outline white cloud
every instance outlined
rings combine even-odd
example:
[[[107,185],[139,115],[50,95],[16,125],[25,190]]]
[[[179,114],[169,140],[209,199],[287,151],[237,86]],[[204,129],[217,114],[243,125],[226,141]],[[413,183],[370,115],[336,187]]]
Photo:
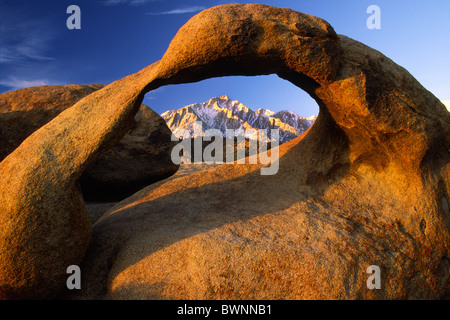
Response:
[[[187,7],[177,8],[172,10],[159,12],[148,12],[147,15],[171,15],[180,14],[191,13],[204,10],[207,7],[197,6],[190,6],[192,7]]]
[[[11,89],[9,90],[15,90],[28,87],[38,86],[49,85],[50,83],[49,81],[45,79],[31,80],[27,80],[21,79],[14,77],[10,77],[9,79],[5,80],[0,80],[0,85],[6,86],[7,87]]]

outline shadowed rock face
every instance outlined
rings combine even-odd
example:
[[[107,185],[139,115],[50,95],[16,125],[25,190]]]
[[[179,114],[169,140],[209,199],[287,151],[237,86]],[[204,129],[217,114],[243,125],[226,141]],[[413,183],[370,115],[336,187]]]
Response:
[[[64,287],[65,265],[79,263],[87,247],[81,266],[83,289],[76,292],[60,292],[62,297],[133,299],[158,298],[183,299],[357,299],[440,298],[449,287],[449,242],[450,218],[448,206],[450,186],[450,115],[443,105],[405,70],[375,50],[344,36],[338,36],[324,20],[289,10],[260,5],[237,5],[215,7],[201,12],[180,29],[161,60],[86,97],[35,133],[0,164],[0,225],[8,225],[0,233],[0,255],[0,286],[4,297],[51,295]],[[196,81],[214,76],[268,74],[275,73],[308,92],[320,105],[320,114],[313,127],[302,136],[279,147],[280,160],[278,174],[270,176],[260,176],[259,165],[226,165],[157,183],[142,190],[113,208],[94,224],[90,245],[87,249],[89,230],[84,206],[73,183],[92,159],[124,135],[146,92],[167,84]],[[382,290],[368,290],[366,283],[369,265],[379,265],[382,275]],[[55,264],[40,273],[35,271],[51,262]],[[43,222],[53,225],[44,233]],[[20,251],[14,248],[18,243],[26,243]]]
[[[170,138],[171,132],[161,117],[147,106],[142,105],[135,117],[132,129],[114,147],[110,149],[98,159],[89,165],[81,177],[80,181],[85,201],[121,201],[147,185],[172,175],[179,168],[171,160],[171,150],[175,144]],[[94,85],[52,85],[26,88],[0,94],[0,120],[7,129],[3,131],[0,127],[0,161],[15,149],[32,133],[50,121],[60,113],[91,93],[105,87],[99,83]]]

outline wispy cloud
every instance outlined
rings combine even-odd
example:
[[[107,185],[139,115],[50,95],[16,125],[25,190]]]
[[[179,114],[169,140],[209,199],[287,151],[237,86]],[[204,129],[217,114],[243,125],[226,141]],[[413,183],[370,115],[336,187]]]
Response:
[[[0,29],[0,63],[14,64],[35,61],[52,60],[55,59],[47,54],[50,46],[50,42],[55,38],[55,33],[45,20],[28,20],[19,14],[9,13],[2,8],[0,11],[0,21],[2,21],[2,25]]]
[[[450,100],[443,100],[445,101],[441,101],[446,107],[449,112],[450,112]]]
[[[164,87],[160,87],[147,93],[144,98],[144,102],[145,100],[149,100],[148,101],[157,99],[158,95],[162,92],[164,92],[166,88]]]
[[[148,15],[171,15],[182,14],[191,13],[204,10],[207,7],[199,6],[191,6],[189,7],[182,7],[167,11],[157,12],[151,12],[145,13]]]
[[[160,1],[162,0],[99,0],[102,4],[110,6],[123,4],[136,5],[142,5],[151,2]]]
[[[38,86],[49,85],[50,83],[49,81],[45,79],[31,80],[20,79],[15,77],[11,77],[5,80],[4,79],[0,80],[0,85],[4,86],[10,89],[11,90],[15,90],[28,87]]]

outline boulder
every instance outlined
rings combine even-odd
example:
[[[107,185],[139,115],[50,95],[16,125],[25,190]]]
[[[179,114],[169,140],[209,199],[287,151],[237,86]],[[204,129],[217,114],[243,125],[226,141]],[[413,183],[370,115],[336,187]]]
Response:
[[[65,227],[84,211],[79,191],[73,183],[94,157],[125,135],[145,93],[164,85],[197,81],[213,76],[266,74],[275,73],[309,93],[318,102],[320,113],[314,125],[303,135],[268,152],[279,152],[279,170],[274,175],[261,175],[262,164],[228,164],[155,183],[114,206],[93,225],[91,241],[80,266],[82,271],[82,290],[69,291],[60,283],[59,298],[83,299],[437,299],[446,295],[450,276],[450,217],[449,208],[450,178],[450,114],[441,102],[405,70],[377,51],[347,37],[338,35],[325,20],[289,10],[262,5],[231,4],[208,9],[195,16],[180,29],[161,60],[84,98],[26,139],[0,166],[0,225],[9,227],[0,230],[0,288],[8,288],[6,297],[12,297],[26,287],[29,294],[54,293],[58,286],[46,287],[49,277],[60,276],[67,259],[38,274],[40,262],[48,264],[56,256],[44,254],[55,248],[44,238],[63,245],[56,251],[69,255]],[[372,265],[380,269],[380,289],[371,289],[368,282]],[[29,221],[39,222],[42,228],[21,229]],[[40,278],[31,289],[25,279]],[[47,221],[64,222],[45,229]],[[42,243],[39,251],[32,243]]]
[[[81,186],[85,200],[90,202],[105,201],[119,201],[152,183],[167,177],[175,173],[178,167],[170,159],[171,150],[174,145],[170,138],[171,133],[164,121],[161,117],[147,106],[142,105],[135,118],[132,128],[119,143],[109,150],[87,168],[80,180]],[[0,144],[0,155],[4,155],[1,160],[15,149],[32,133],[50,121],[64,110],[70,107],[87,95],[104,87],[101,83],[93,85],[56,85],[25,88],[10,92],[0,94],[0,119],[4,124],[5,143]]]
[[[0,153],[5,155],[1,160],[14,150],[32,133],[50,121],[60,113],[73,105],[82,98],[105,86],[101,84],[95,84],[93,85],[51,85],[32,87],[17,90],[0,94],[0,121],[2,121],[5,129],[6,143],[1,146]]]

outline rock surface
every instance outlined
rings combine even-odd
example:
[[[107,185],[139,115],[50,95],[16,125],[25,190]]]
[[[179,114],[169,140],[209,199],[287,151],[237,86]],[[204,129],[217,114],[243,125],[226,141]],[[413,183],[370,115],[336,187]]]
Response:
[[[116,201],[121,200],[148,185],[171,175],[176,172],[178,166],[174,165],[170,158],[171,150],[174,145],[170,140],[171,133],[162,118],[147,106],[142,105],[137,114],[131,131],[127,133],[121,141],[88,167],[80,179],[81,187],[86,201]],[[105,87],[101,84],[93,85],[55,85],[25,88],[10,92],[0,94],[0,120],[4,125],[4,145],[0,144],[0,155],[4,155],[1,160],[15,149],[32,133],[53,119],[60,113],[91,93]]]
[[[173,163],[171,159],[171,152],[176,143],[171,141],[171,132],[162,118],[147,106],[142,105],[134,120],[133,128],[122,138],[120,142],[111,148],[96,161],[88,167],[81,177],[80,183],[86,201],[112,201],[121,200],[149,185],[172,175],[177,171],[179,166]]]
[[[5,279],[21,288],[18,273],[5,273],[9,266],[5,256],[23,257],[13,250],[16,236],[25,234],[31,242],[46,239],[45,234],[20,233],[21,221],[16,217],[32,217],[36,220],[63,221],[63,213],[76,216],[83,211],[79,201],[66,206],[66,197],[80,195],[72,183],[95,155],[125,134],[142,100],[143,94],[162,85],[198,81],[209,77],[235,74],[250,75],[276,73],[309,93],[320,105],[320,113],[313,127],[301,136],[280,146],[279,172],[274,175],[260,175],[260,165],[225,165],[156,183],[142,190],[114,207],[94,224],[91,242],[81,263],[83,290],[61,292],[60,297],[78,299],[371,299],[441,298],[449,287],[450,261],[450,217],[449,208],[450,178],[450,114],[440,102],[405,70],[377,51],[344,36],[337,36],[329,24],[321,19],[289,10],[260,5],[233,4],[216,7],[203,11],[186,23],[175,36],[162,60],[85,98],[36,132],[0,164],[0,223],[10,227],[0,232],[0,252],[0,288],[5,288]],[[367,267],[377,264],[381,270],[381,290],[370,290],[367,286]],[[26,274],[28,263],[48,259],[43,248],[32,260],[19,261],[16,268]],[[65,147],[72,140],[80,141],[70,153]],[[44,278],[63,270],[54,270],[39,275]],[[62,225],[50,229],[60,234],[64,233]],[[34,254],[32,247],[24,246],[25,253]],[[21,166],[23,159],[29,159],[29,167]],[[51,215],[58,210],[58,220]]]
[[[230,133],[229,129],[233,129],[233,136],[243,136],[249,139],[257,139],[257,131],[260,129],[265,129],[269,135],[272,129],[279,129],[279,142],[283,143],[295,138],[303,133],[313,124],[314,120],[308,119],[300,116],[291,111],[285,110],[275,112],[265,109],[252,110],[248,107],[236,100],[231,100],[228,96],[224,95],[225,96],[215,97],[205,102],[191,104],[176,110],[169,110],[161,114],[169,128],[175,136],[180,137],[189,138],[201,133],[202,137],[208,129],[215,129],[220,131],[223,137],[227,137],[227,132]],[[198,120],[202,123],[201,127],[195,124]]]
[[[77,181],[84,169],[106,150],[119,141],[132,128],[133,120],[142,102],[142,92],[148,83],[145,79],[152,76],[158,64],[146,68],[144,80],[132,75],[92,93],[61,113],[51,121],[33,133],[0,164],[0,299],[41,299],[54,297],[66,284],[68,266],[80,264],[88,245],[91,234],[91,225]]]

